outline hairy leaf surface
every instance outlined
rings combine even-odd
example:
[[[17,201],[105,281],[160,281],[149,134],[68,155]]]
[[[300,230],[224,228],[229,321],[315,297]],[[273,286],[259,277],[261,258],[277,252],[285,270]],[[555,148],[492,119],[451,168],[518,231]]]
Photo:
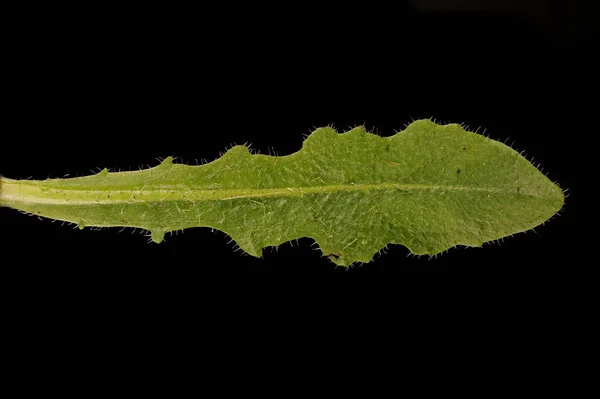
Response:
[[[44,217],[72,222],[83,226],[128,226],[148,229],[154,242],[161,242],[166,232],[195,227],[210,227],[226,232],[248,254],[260,257],[265,246],[276,246],[296,238],[313,237],[322,251],[335,264],[347,266],[355,262],[369,262],[377,252],[390,243],[405,245],[412,253],[436,255],[456,245],[475,246],[533,228],[549,219],[561,209],[564,200],[563,191],[523,157],[506,145],[464,129],[458,124],[439,125],[429,120],[418,120],[392,137],[382,137],[366,132],[362,126],[341,134],[329,127],[316,129],[305,141],[300,151],[286,156],[251,154],[246,146],[235,146],[214,162],[199,166],[175,164],[168,158],[156,167],[140,171],[109,173],[106,169],[93,176],[37,181],[1,179],[0,204]]]

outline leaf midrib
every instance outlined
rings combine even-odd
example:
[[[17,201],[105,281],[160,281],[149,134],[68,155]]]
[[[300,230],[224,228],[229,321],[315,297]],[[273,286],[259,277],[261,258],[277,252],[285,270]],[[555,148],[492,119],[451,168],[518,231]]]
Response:
[[[526,196],[541,198],[551,198],[547,196],[518,192],[512,188],[479,187],[456,185],[384,183],[372,184],[346,184],[281,188],[258,188],[228,189],[221,188],[207,189],[193,189],[169,186],[156,186],[144,189],[90,189],[83,187],[57,188],[51,188],[31,182],[5,182],[0,198],[5,202],[22,202],[44,204],[69,205],[128,203],[136,203],[166,201],[184,201],[188,200],[197,201],[207,200],[212,201],[217,200],[254,199],[280,197],[300,197],[307,194],[324,194],[338,192],[366,192],[374,190],[396,190],[407,193],[422,191],[447,192],[463,192],[504,194]]]

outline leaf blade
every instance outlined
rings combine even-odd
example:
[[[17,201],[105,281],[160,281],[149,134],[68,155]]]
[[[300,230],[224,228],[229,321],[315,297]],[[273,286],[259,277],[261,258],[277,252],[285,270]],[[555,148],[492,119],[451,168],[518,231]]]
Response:
[[[250,153],[245,146],[236,146],[212,163],[200,166],[175,165],[169,157],[157,167],[140,171],[111,173],[105,170],[96,175],[78,178],[37,181],[14,181],[5,179],[0,194],[0,204],[51,218],[69,221],[84,226],[133,226],[150,230],[154,241],[160,242],[166,232],[193,227],[211,227],[225,232],[247,253],[260,257],[263,248],[304,237],[313,237],[325,255],[335,264],[347,266],[355,262],[367,262],[387,244],[405,245],[413,253],[435,255],[457,245],[476,246],[536,227],[556,214],[565,202],[563,192],[534,166],[508,146],[464,129],[458,125],[440,125],[428,120],[414,121],[404,131],[386,138],[368,133],[361,127],[340,134],[331,128],[318,128],[304,142],[301,150],[291,155],[276,157]]]

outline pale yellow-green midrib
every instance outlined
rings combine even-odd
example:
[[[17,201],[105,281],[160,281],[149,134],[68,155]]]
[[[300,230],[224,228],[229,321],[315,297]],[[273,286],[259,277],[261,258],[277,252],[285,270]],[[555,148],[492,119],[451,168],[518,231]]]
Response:
[[[259,189],[194,189],[167,187],[156,187],[140,190],[119,190],[75,188],[62,189],[42,187],[32,182],[23,181],[13,182],[4,180],[0,194],[0,202],[11,203],[29,203],[63,205],[107,204],[164,201],[180,201],[191,200],[195,201],[212,200],[256,199],[274,197],[297,197],[309,194],[324,194],[343,191],[348,192],[364,192],[374,190],[397,190],[408,193],[427,190],[431,191],[448,192],[468,191],[481,193],[508,194],[532,196],[550,200],[555,194],[550,192],[543,195],[518,193],[513,189],[507,189],[453,185],[405,184],[392,183],[329,185],[304,187]]]

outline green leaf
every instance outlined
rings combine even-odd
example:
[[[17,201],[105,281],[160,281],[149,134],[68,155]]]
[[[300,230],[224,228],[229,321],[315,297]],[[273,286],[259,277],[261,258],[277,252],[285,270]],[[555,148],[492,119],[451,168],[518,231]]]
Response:
[[[306,139],[300,151],[287,156],[269,156],[250,153],[246,146],[235,146],[214,162],[200,166],[174,165],[170,157],[156,167],[140,171],[109,173],[106,169],[94,176],[38,181],[20,181],[1,179],[0,204],[41,216],[75,223],[81,226],[131,226],[150,230],[152,240],[159,243],[167,232],[194,227],[211,227],[227,233],[248,254],[260,257],[265,246],[275,246],[302,237],[313,237],[326,257],[339,266],[370,261],[376,253],[389,244],[401,244],[417,255],[435,255],[457,245],[478,247],[484,243],[531,229],[549,219],[561,209],[564,200],[563,191],[516,151],[501,143],[464,129],[456,124],[441,126],[429,120],[419,120],[392,137],[382,137],[368,133],[360,126],[340,135],[332,128],[318,128]]]

